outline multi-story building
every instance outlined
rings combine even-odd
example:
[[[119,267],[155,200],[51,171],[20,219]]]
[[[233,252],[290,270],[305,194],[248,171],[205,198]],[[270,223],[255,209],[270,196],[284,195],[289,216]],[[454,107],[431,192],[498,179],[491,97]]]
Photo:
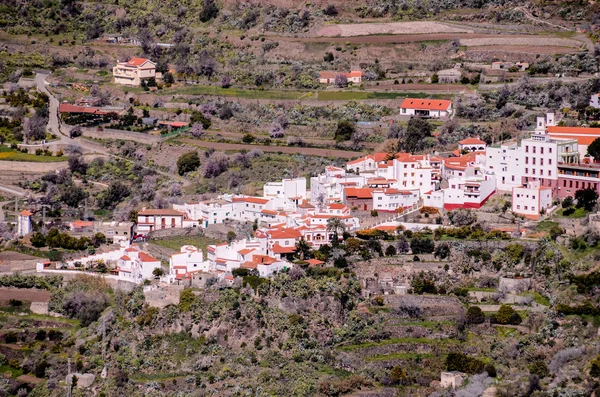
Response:
[[[227,219],[231,219],[233,215],[233,204],[230,202],[223,199],[216,199],[193,203],[185,203],[181,205],[174,204],[173,209],[186,214],[187,218],[199,221],[201,227],[205,228],[212,224],[221,224]]]
[[[284,197],[293,201],[297,204],[307,197],[307,188],[306,186],[307,182],[305,178],[296,178],[294,179],[284,179],[278,182],[268,182],[264,184],[263,191],[263,197],[267,198],[274,197]]]
[[[125,85],[139,86],[144,79],[156,78],[156,64],[153,62],[145,58],[133,58],[126,62],[121,62],[117,61],[117,65],[113,69],[113,75],[115,79],[115,83]]]
[[[159,230],[175,228],[198,227],[198,221],[187,218],[186,213],[171,209],[144,209],[138,212],[137,219],[137,228],[138,232],[143,233]]]
[[[522,215],[530,219],[537,220],[540,218],[541,213],[542,213],[550,208],[552,204],[552,189],[549,187],[542,187],[539,181],[532,181],[522,186],[513,188],[512,197],[512,212],[518,214]]]
[[[403,153],[398,155],[393,161],[392,173],[387,173],[387,179],[395,179],[397,183],[395,187],[400,190],[413,190],[418,189],[421,194],[435,189],[436,185],[436,180],[433,174],[433,169],[429,161],[429,156],[425,155],[412,155]]]
[[[496,180],[496,187],[498,191],[511,191],[514,187],[522,185],[523,173],[521,165],[522,160],[521,147],[515,143],[486,147],[484,166],[487,172],[495,174]]]
[[[557,197],[561,199],[568,197],[574,197],[577,190],[585,189],[589,188],[595,190],[600,193],[600,164],[596,163],[576,163],[572,164],[566,163],[559,163],[558,166]]]

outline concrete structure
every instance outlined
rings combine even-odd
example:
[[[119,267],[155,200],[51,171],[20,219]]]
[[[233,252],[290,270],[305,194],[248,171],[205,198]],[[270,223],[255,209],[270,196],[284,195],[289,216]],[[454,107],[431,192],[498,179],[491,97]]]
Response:
[[[506,276],[504,277],[500,277],[499,282],[498,290],[506,293],[513,292],[521,292],[528,291],[531,287],[532,283],[532,279],[529,277],[520,277],[518,278]]]
[[[441,378],[440,383],[441,387],[446,388],[450,387],[454,389],[462,386],[467,377],[468,376],[464,373],[456,371],[450,372],[441,372]]]
[[[511,69],[516,72],[519,71],[524,71],[528,69],[529,67],[529,63],[527,62],[513,62],[500,61],[496,62],[492,62],[491,67],[492,70],[511,70]]]
[[[194,203],[185,203],[181,205],[174,204],[173,209],[180,212],[185,213],[187,218],[194,220],[199,222],[199,226],[205,228],[212,224],[221,224],[227,219],[232,219],[233,215],[233,203],[224,199],[220,198],[218,199],[210,200]]]
[[[357,84],[362,84],[362,72],[354,70],[348,73],[347,72],[325,71],[321,71],[319,74],[319,83],[324,84],[334,84],[336,76],[340,75],[344,75],[347,79],[348,83]]]
[[[496,186],[498,191],[508,191],[512,192],[513,187],[522,186],[523,171],[521,167],[522,161],[521,148],[515,143],[486,147],[484,166],[487,172],[494,174],[496,179]]]
[[[462,76],[462,73],[460,69],[455,67],[456,68],[441,70],[437,72],[438,78],[438,82],[441,83],[456,83],[460,81]]]
[[[204,256],[202,251],[195,247],[190,245],[185,245],[180,248],[180,252],[172,255],[169,261],[169,273],[164,277],[170,282],[177,280],[190,279],[193,274],[200,272],[208,272],[210,269],[209,262],[204,260]]]
[[[130,242],[133,236],[133,222],[121,222],[113,221],[109,222],[99,221],[89,221],[77,220],[69,223],[69,229],[72,235],[92,237],[97,233],[101,233],[106,237],[108,241],[116,244],[121,243]]]
[[[450,115],[452,111],[452,102],[449,100],[421,99],[413,98],[405,98],[400,107],[400,115],[404,115],[424,117],[433,117],[435,118],[446,117]]]
[[[532,181],[521,187],[514,187],[512,195],[512,211],[517,214],[522,215],[530,219],[537,220],[540,218],[540,212],[549,210],[552,205],[552,189],[549,187],[542,187],[539,181]]]
[[[31,219],[32,213],[27,210],[23,210],[18,214],[17,223],[17,234],[19,237],[23,237],[27,235],[33,231]]]
[[[117,61],[117,65],[113,69],[113,76],[115,79],[115,83],[125,85],[139,86],[144,79],[156,78],[156,64],[153,62],[145,58],[133,58],[126,62],[121,62]]]
[[[600,128],[571,127],[551,126],[546,127],[547,133],[552,139],[573,140],[577,140],[577,148],[580,155],[582,157],[586,155],[588,146],[596,139],[600,138]]]
[[[594,107],[592,108],[600,109],[600,94],[596,93],[591,95],[590,100],[589,106]]]
[[[397,212],[400,210],[411,207],[418,203],[420,196],[420,190],[404,191],[391,188],[386,189],[373,189],[372,196],[373,203],[372,208],[380,212]]]

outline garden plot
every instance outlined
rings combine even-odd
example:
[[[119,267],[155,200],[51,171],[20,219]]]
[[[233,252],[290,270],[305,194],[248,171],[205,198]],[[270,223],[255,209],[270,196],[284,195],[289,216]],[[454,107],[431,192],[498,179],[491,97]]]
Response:
[[[468,39],[460,39],[460,45],[470,47],[493,46],[545,46],[578,48],[584,44],[580,41],[571,39],[546,37],[520,37],[508,36],[506,37],[472,38]]]
[[[343,24],[332,26],[328,26],[321,29],[317,32],[317,36],[339,36],[344,37],[389,34],[423,34],[446,33],[473,33],[473,31],[468,29],[447,25],[441,23],[424,21],[422,22],[406,22],[355,24]]]

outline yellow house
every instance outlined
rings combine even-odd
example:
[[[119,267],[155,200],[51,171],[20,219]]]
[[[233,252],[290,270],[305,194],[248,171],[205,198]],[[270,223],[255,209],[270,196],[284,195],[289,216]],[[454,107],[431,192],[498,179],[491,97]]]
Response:
[[[117,65],[113,69],[113,75],[115,79],[115,83],[125,85],[140,86],[142,79],[156,78],[156,64],[153,62],[145,58],[133,58],[127,62],[121,62],[117,61]]]

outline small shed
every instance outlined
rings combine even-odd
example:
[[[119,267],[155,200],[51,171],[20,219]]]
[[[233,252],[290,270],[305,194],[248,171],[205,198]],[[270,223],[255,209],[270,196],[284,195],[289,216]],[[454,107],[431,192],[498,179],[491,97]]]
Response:
[[[145,125],[150,125],[148,126],[156,125],[157,121],[157,118],[151,117],[144,117],[146,118],[142,118],[142,124]]]

